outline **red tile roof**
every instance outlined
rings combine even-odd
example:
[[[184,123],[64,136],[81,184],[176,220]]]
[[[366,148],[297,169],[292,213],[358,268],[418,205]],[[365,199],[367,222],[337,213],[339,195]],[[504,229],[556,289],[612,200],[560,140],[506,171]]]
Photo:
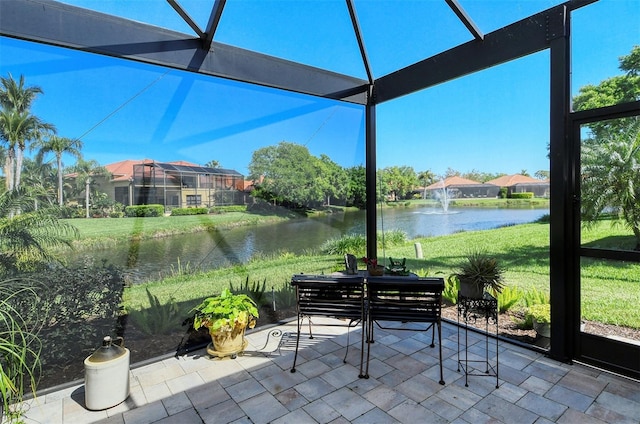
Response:
[[[437,182],[425,188],[428,190],[442,189],[444,185],[444,187],[456,186],[475,185],[479,185],[482,183],[468,179],[463,178],[458,176],[447,177],[444,181]]]
[[[519,174],[513,174],[504,176],[488,181],[485,183],[503,187],[509,187],[518,184],[542,183],[547,182]]]

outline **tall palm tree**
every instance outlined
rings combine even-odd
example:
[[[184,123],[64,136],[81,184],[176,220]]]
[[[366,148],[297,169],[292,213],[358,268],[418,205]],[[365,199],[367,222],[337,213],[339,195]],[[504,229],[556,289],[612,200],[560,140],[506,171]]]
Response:
[[[20,185],[20,181],[25,148],[27,140],[38,140],[44,132],[53,130],[53,126],[42,122],[39,118],[27,111],[19,112],[13,109],[2,109],[0,112],[0,139],[6,143],[5,167],[6,187],[8,190],[17,189]]]
[[[25,80],[23,75],[20,76],[19,82],[15,81],[9,72],[8,77],[0,77],[0,104],[3,109],[12,109],[18,112],[24,112],[29,110],[33,102],[38,95],[43,93],[42,89],[38,86],[25,87]]]
[[[39,148],[38,156],[41,157],[50,152],[55,154],[58,178],[58,202],[59,206],[63,206],[63,173],[62,154],[69,154],[79,159],[81,158],[82,141],[53,135],[48,138],[49,139],[36,141],[32,146],[34,148]]]
[[[30,113],[30,108],[37,95],[42,93],[42,88],[35,86],[26,87],[23,75],[17,83],[9,73],[8,77],[0,77],[0,105],[2,109],[0,113],[0,137],[7,145],[7,154],[5,160],[5,166],[6,188],[11,190],[19,187],[23,160],[27,142],[31,140],[39,140],[47,131],[54,131],[53,125],[44,123],[41,119]]]

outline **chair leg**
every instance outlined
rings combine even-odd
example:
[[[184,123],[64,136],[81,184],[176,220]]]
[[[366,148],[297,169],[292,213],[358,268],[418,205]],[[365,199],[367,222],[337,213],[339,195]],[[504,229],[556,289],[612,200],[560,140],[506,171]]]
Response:
[[[433,348],[435,347],[434,341],[435,337],[435,332],[436,328],[435,327],[435,323],[431,325],[432,329],[432,341],[430,347]]]
[[[291,371],[291,373],[295,373],[296,371],[295,366],[296,364],[299,345],[299,341],[301,330],[301,318],[299,314],[298,315],[297,326],[297,330],[296,345],[293,364]]]
[[[436,324],[437,324],[438,335],[439,343],[438,341],[439,349],[439,355],[440,375],[440,379],[439,384],[444,385],[445,385],[445,382],[443,376],[443,371],[442,352],[442,348],[441,327],[441,322],[439,319]]]

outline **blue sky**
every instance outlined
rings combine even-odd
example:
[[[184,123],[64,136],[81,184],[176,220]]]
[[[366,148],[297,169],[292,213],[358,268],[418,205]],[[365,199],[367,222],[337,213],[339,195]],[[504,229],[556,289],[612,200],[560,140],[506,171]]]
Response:
[[[104,164],[126,159],[184,160],[201,164],[215,159],[224,167],[246,173],[253,151],[285,140],[306,145],[313,155],[326,154],[345,167],[364,164],[364,112],[362,107],[125,61],[0,37],[0,74],[25,75],[28,85],[39,85],[45,92],[34,104],[33,112],[47,122],[54,123],[60,136],[82,139],[84,156]],[[440,175],[449,167],[464,172],[474,169],[487,172],[517,173],[524,168],[531,173],[548,169],[548,53],[543,52],[380,105],[377,110],[378,166],[411,165],[417,172],[429,169]],[[344,1],[232,1],[228,1],[216,37],[217,41],[363,78],[365,74]],[[355,4],[375,78],[469,40],[471,36],[442,0],[402,1],[356,0]],[[640,45],[640,0],[603,0],[573,13],[573,94],[584,84],[596,84],[608,77],[620,74],[618,58],[629,53],[633,45]],[[461,0],[459,2],[485,34],[561,2],[553,0]],[[162,26],[192,35],[192,31],[164,0],[143,1],[69,0],[72,4]],[[184,0],[179,1],[202,28],[206,25],[212,1]]]

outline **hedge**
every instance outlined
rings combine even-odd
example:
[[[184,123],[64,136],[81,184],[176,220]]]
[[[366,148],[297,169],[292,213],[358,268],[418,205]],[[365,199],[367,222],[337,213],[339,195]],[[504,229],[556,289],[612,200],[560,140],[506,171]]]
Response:
[[[208,214],[208,209],[205,207],[195,207],[193,208],[176,208],[171,211],[171,216],[197,215],[200,214]]]
[[[511,196],[509,196],[513,199],[530,199],[534,198],[534,193],[532,192],[519,192],[517,193],[511,193]]]
[[[164,212],[164,206],[157,204],[153,204],[151,205],[147,205],[127,206],[125,209],[125,215],[128,217],[158,217],[163,216]]]

